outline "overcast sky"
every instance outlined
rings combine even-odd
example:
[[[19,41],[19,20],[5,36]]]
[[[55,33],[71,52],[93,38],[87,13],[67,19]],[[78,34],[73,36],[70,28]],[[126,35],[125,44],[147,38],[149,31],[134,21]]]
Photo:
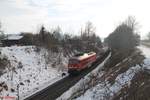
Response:
[[[150,1],[148,0],[0,0],[0,19],[2,23],[3,29],[6,33],[18,33],[22,31],[29,32],[35,32],[37,31],[39,26],[41,25],[45,25],[48,29],[53,28],[59,25],[65,33],[66,32],[71,32],[77,35],[82,26],[83,28],[87,21],[91,21],[96,28],[96,33],[101,37],[105,37],[115,29],[115,28],[120,22],[125,20],[129,15],[134,16],[139,23],[140,27],[140,33],[143,37],[144,36],[150,31],[150,16],[149,12],[150,8]]]

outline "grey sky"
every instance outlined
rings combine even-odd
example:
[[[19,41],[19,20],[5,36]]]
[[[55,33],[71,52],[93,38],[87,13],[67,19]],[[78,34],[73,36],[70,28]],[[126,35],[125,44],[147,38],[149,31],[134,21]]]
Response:
[[[149,15],[148,11],[150,8],[149,4],[150,4],[149,0],[0,0],[0,19],[2,22],[4,31],[8,33],[18,33],[22,31],[27,31],[36,32],[39,26],[43,24],[49,29],[55,27],[59,25],[62,29],[63,31],[68,32],[72,32],[76,34],[78,34],[79,31],[81,27],[84,27],[84,25],[87,21],[91,21],[95,25],[97,34],[102,37],[105,37],[114,30],[117,25],[122,21],[126,19],[129,15],[134,16],[139,23],[140,27],[140,33],[143,37],[144,36],[150,31],[150,13]]]

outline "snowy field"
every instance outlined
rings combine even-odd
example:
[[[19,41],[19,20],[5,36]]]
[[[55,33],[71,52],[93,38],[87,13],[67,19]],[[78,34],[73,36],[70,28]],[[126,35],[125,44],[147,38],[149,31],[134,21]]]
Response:
[[[18,46],[14,46],[10,47],[6,47],[2,48],[1,49],[2,54],[6,56],[10,61],[10,65],[11,67],[5,69],[6,73],[1,76],[0,79],[0,83],[4,82],[7,84],[8,88],[7,92],[4,88],[0,93],[0,96],[13,96],[17,97],[19,93],[19,98],[22,99],[23,99],[44,88],[62,78],[61,73],[62,75],[62,71],[66,72],[66,70],[64,70],[68,60],[61,54],[60,55],[55,53],[50,53],[50,55],[49,56],[47,52],[45,49],[41,49],[41,50],[37,52],[37,48],[32,46],[23,46],[17,47]],[[59,59],[57,58],[61,59],[59,64],[56,63],[56,61]],[[47,61],[48,58],[46,57],[50,56],[49,59],[50,57],[50,61]],[[55,62],[55,67],[53,66],[52,66]],[[1,90],[1,86],[0,88]]]

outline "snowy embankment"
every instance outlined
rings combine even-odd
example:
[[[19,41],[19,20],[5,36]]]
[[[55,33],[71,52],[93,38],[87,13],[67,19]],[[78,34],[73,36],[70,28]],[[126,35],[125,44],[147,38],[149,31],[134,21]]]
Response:
[[[129,68],[126,72],[119,74],[116,78],[114,83],[112,84],[110,84],[107,80],[103,81],[100,81],[99,84],[98,84],[90,89],[87,90],[84,94],[84,95],[79,96],[81,97],[76,98],[76,100],[108,100],[112,99],[115,94],[117,94],[120,90],[129,86],[130,86],[131,82],[131,81],[136,73],[138,73],[141,69],[142,71],[142,68],[149,69],[150,69],[150,48],[147,47],[142,45],[142,46],[137,47],[142,51],[146,58],[144,61],[144,63],[141,68],[141,66],[137,65]]]
[[[84,89],[88,88],[89,85],[88,84],[91,80],[92,76],[91,78],[92,75],[97,75],[97,73],[100,77],[102,74],[103,73],[99,73],[99,71],[104,65],[106,61],[110,58],[111,54],[111,52],[106,59],[91,72],[88,74],[83,78],[76,84],[63,94],[58,98],[56,99],[59,100],[66,100],[71,98],[71,96],[73,96],[76,92],[77,94],[75,95],[78,95],[78,91],[82,91],[83,87]],[[88,99],[90,98],[86,99],[86,100],[90,100]]]
[[[10,66],[4,70],[7,72],[5,73],[1,76],[0,77],[0,83],[5,82],[8,88],[8,90],[3,89],[0,93],[0,95],[1,97],[10,96],[18,97],[18,93],[20,99],[23,99],[28,96],[44,88],[58,80],[62,78],[61,73],[62,75],[62,71],[66,72],[66,70],[64,70],[68,60],[61,53],[59,54],[51,52],[48,53],[45,49],[40,49],[33,46],[14,46],[10,47],[7,47],[1,48],[1,53],[5,55],[8,59],[10,62]],[[58,60],[59,58],[59,63],[57,62]]]
[[[138,66],[132,67],[125,72],[117,76],[116,80],[115,78],[115,82],[112,86],[107,80],[103,81],[100,81],[99,84],[86,91],[84,95],[82,95],[75,100],[108,100],[112,99],[115,94],[121,90],[124,86],[125,85],[126,85],[130,86],[130,82],[135,74],[139,71],[141,67],[137,65]]]
[[[150,66],[150,53],[148,54],[146,53],[150,52],[150,49],[144,46],[140,46],[139,49],[145,54],[147,58],[144,61],[143,67],[141,67],[141,66],[138,65],[132,66],[124,72],[119,74],[118,74],[116,78],[114,78],[114,82],[112,83],[109,82],[107,77],[105,77],[105,73],[108,73],[100,70],[104,63],[100,64],[97,68],[87,75],[74,86],[71,88],[56,100],[68,100],[72,99],[77,100],[110,100],[122,89],[128,87],[130,87],[131,81],[136,74],[140,71],[143,69],[141,68]],[[97,78],[101,80],[98,81],[98,84],[93,86],[87,87],[89,83],[90,80],[94,80],[90,76],[93,74],[95,74]],[[124,62],[128,60],[128,59],[127,58],[122,61]],[[84,91],[80,92],[82,91],[80,90],[86,90]],[[117,63],[116,67],[118,65]],[[112,76],[110,75],[109,75],[110,77]],[[119,65],[121,66],[120,63]],[[114,73],[115,75],[115,70]],[[105,61],[107,61],[106,59]],[[91,82],[92,84],[92,81]]]

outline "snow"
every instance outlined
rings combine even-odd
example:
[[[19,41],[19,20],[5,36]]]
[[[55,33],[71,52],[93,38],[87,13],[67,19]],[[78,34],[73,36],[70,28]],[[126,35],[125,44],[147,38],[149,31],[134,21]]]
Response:
[[[83,55],[75,57],[71,57],[74,59],[82,60],[88,58],[86,57],[90,57],[96,55],[96,53],[95,52],[91,52],[89,53],[84,53]]]
[[[10,34],[12,35],[8,35],[5,39],[12,40],[18,40],[22,38],[23,38],[23,36],[16,34]]]
[[[131,81],[134,76],[138,71],[142,70],[140,66],[138,65],[131,67],[125,72],[118,75],[115,80],[115,82],[112,86],[110,83],[109,84],[107,80],[99,82],[99,84],[90,89],[89,89],[82,95],[76,99],[74,100],[106,100],[110,99],[117,93],[126,85],[130,86]],[[138,47],[143,53],[145,55],[146,59],[144,60],[144,64],[141,66],[145,69],[150,69],[150,48],[147,47],[143,45],[142,45]],[[126,61],[126,60],[127,59],[123,60]]]
[[[150,58],[150,48],[146,46],[142,45],[141,44],[138,48],[142,51],[146,58]]]
[[[86,53],[82,54],[84,55],[78,57],[78,60],[82,60],[88,57],[89,55]]]
[[[32,46],[20,46],[22,47],[15,46],[11,46],[13,47],[8,47],[0,48],[3,55],[5,55],[9,59],[11,64],[11,68],[6,68],[5,70],[6,74],[5,72],[1,77],[0,75],[0,83],[5,81],[8,86],[8,91],[4,90],[0,92],[0,96],[13,96],[17,97],[17,93],[18,93],[17,89],[17,85],[21,82],[25,85],[19,85],[19,95],[21,100],[45,88],[51,84],[61,79],[62,79],[61,72],[62,74],[62,69],[64,69],[67,63],[68,59],[69,58],[65,57],[61,54],[60,55],[52,52],[48,56],[48,52],[44,49],[40,49],[42,50],[39,52],[35,52],[36,47]],[[131,67],[125,72],[118,75],[115,80],[114,84],[110,84],[107,80],[103,81],[101,81],[95,86],[87,90],[84,94],[77,98],[75,99],[78,100],[107,100],[111,98],[114,95],[125,85],[130,85],[130,82],[134,76],[134,75],[142,68],[138,65]],[[87,83],[91,80],[90,76],[94,74],[99,76],[97,77],[101,77],[104,73],[103,71],[98,72],[100,70],[111,55],[109,55],[105,60],[105,61],[79,81],[79,82],[72,87],[58,98],[56,99],[59,100],[65,100],[69,98],[77,91],[82,87],[83,89],[83,87],[87,88],[86,82]],[[143,68],[146,69],[150,69],[150,48],[142,45],[138,47],[141,51],[142,51],[146,58],[144,61]],[[56,67],[52,66],[53,62],[57,61],[59,56],[61,56],[61,63],[55,65],[58,67]],[[20,61],[23,67],[21,68],[17,68],[19,67],[18,65]],[[47,57],[50,56],[50,60],[51,61],[47,62]],[[12,87],[15,91],[14,93],[10,90]],[[15,71],[12,71],[13,66],[15,69]],[[126,58],[123,62],[127,60]],[[63,66],[63,68],[60,67]]]
[[[117,77],[114,84],[112,85],[106,80],[102,82],[101,82],[97,85],[90,89],[86,91],[84,95],[82,95],[75,100],[108,100],[108,98],[110,99],[113,95],[114,97],[115,92],[116,93],[126,84],[130,85],[130,80],[132,80],[132,79],[135,74],[136,73],[140,70],[140,66],[136,65],[138,66],[132,67],[130,69],[123,73],[117,76]]]
[[[150,70],[150,47],[149,47],[142,45],[138,47],[143,53],[145,55],[146,59],[144,59],[144,63],[143,68],[146,69]]]
[[[4,73],[0,78],[0,83],[3,82],[5,82],[8,86],[8,91],[2,90],[4,91],[0,92],[0,95],[4,96],[8,95],[17,97],[17,92],[18,94],[17,88],[18,90],[17,86],[20,82],[24,84],[22,86],[20,83],[19,88],[19,95],[20,99],[23,99],[45,88],[49,85],[61,79],[62,79],[61,73],[62,75],[62,70],[57,70],[61,67],[65,67],[65,64],[67,64],[67,58],[66,58],[61,55],[62,62],[60,64],[62,65],[56,65],[57,67],[52,66],[52,62],[58,61],[57,60],[58,56],[59,55],[55,53],[51,53],[51,55],[48,55],[48,53],[45,49],[41,49],[41,51],[40,52],[36,52],[36,47],[32,46],[13,46],[11,47],[7,47],[1,48],[1,50],[2,54],[6,55],[10,61],[11,65],[11,70],[10,68],[6,68],[6,72],[8,73]],[[45,57],[50,56],[50,58],[51,62],[46,62],[47,58]],[[18,68],[19,66],[19,63],[20,61],[23,67],[22,68]],[[16,91],[15,92],[11,92],[10,88],[12,88]],[[15,71],[12,71],[13,66],[15,69]],[[11,77],[12,75],[12,79]]]
[[[118,77],[114,80],[116,81],[114,85],[113,83],[113,86],[110,86],[113,88],[109,88],[113,90],[111,91],[115,91],[117,94],[117,91],[121,89],[122,86],[126,84],[127,82],[129,86],[130,85],[130,82],[128,81],[132,80],[133,76],[142,68],[138,65],[134,66],[136,67],[131,67],[130,69],[123,73],[117,76]],[[119,88],[119,86],[120,86],[120,87]],[[117,88],[114,88],[115,87]],[[128,83],[128,82],[129,82],[129,83]]]

